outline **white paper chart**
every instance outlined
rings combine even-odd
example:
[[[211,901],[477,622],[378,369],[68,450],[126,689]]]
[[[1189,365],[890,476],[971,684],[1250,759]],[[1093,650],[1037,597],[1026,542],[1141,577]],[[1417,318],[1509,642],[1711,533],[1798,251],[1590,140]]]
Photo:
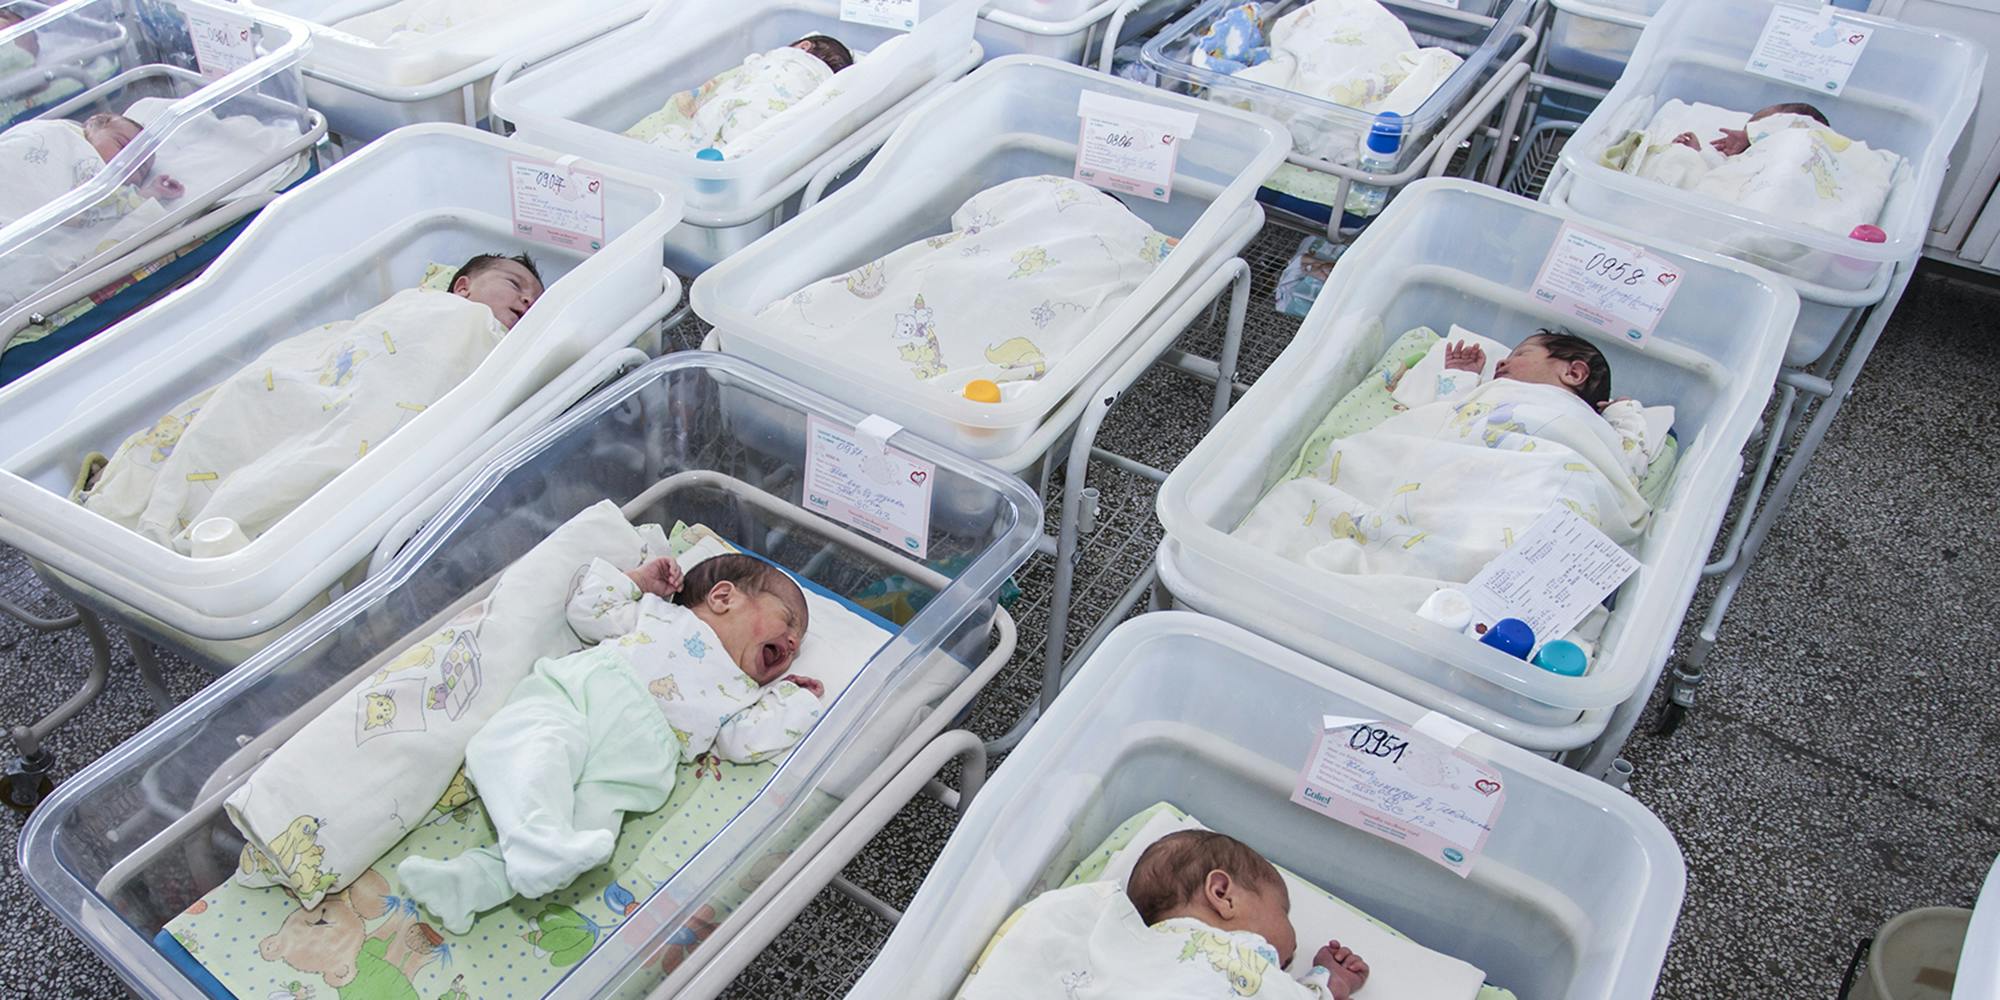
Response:
[[[1509,617],[1521,619],[1533,630],[1538,645],[1564,636],[1640,567],[1638,561],[1586,520],[1560,504],[1547,511],[1506,551],[1486,565],[1465,588],[1479,619],[1488,623]]]
[[[841,0],[839,20],[906,31],[912,30],[918,21],[919,0]]]
[[[253,22],[203,10],[187,10],[186,15],[197,66],[203,76],[213,79],[221,78],[253,62],[256,57]]]

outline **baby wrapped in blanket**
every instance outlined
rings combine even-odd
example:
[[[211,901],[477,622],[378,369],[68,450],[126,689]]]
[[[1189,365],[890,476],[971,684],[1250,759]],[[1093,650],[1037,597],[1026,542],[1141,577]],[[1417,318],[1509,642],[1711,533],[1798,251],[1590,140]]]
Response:
[[[1567,506],[1622,546],[1636,543],[1652,510],[1638,487],[1665,427],[1651,428],[1636,402],[1609,400],[1609,366],[1594,344],[1567,334],[1541,330],[1504,357],[1464,341],[1438,344],[1434,354],[1402,376],[1395,398],[1406,408],[1378,425],[1350,436],[1310,442],[1290,478],[1264,495],[1233,534],[1250,544],[1326,572],[1350,577],[1367,602],[1413,611],[1439,587],[1466,583],[1555,504]]]
[[[542,284],[529,258],[479,255],[454,274],[449,293],[425,288],[406,289],[351,321],[331,323],[276,343],[228,378],[176,406],[153,425],[125,440],[81,498],[86,507],[161,544],[192,553],[191,526],[219,518],[217,532],[240,546],[265,530],[470,375],[542,293]]]
[[[677,766],[711,752],[737,763],[761,763],[793,747],[819,716],[820,681],[786,673],[808,628],[806,597],[784,571],[753,557],[728,553],[706,559],[685,575],[669,556],[624,573],[600,557],[579,572],[566,608],[570,626],[591,647],[561,658],[542,659],[466,747],[465,767],[495,827],[498,846],[476,848],[450,859],[406,858],[396,870],[410,894],[454,934],[468,933],[477,914],[520,896],[535,898],[557,890],[611,858],[624,813],[657,811],[672,792]]]
[[[997,382],[1004,400],[1014,398],[1032,386],[1092,331],[1101,315],[1117,306],[1164,260],[1175,244],[1109,195],[1068,178],[1042,175],[1009,180],[972,196],[952,215],[950,232],[909,244],[843,275],[823,279],[764,307],[758,315],[784,318],[802,342],[825,354],[852,358],[956,396],[974,379]]]
[[[80,122],[63,119],[40,119],[22,123],[0,134],[0,202],[0,226],[10,225],[94,179],[111,159],[137,138],[142,129],[138,123],[116,114],[96,114]],[[132,183],[122,185],[102,201],[0,259],[0,309],[8,308],[67,275],[72,269],[144,230],[166,214],[159,202],[178,198],[184,191],[180,181],[143,163]]]
[[[1749,115],[1705,104],[1668,100],[1644,128],[1628,132],[1600,155],[1601,165],[1843,236],[1879,220],[1901,157],[1834,132],[1823,113],[1809,104],[1789,103],[1769,106]]]
[[[1369,979],[1368,963],[1335,940],[1317,949],[1312,970],[1296,981],[1285,973],[1298,944],[1289,917],[1289,894],[1279,870],[1254,850],[1228,836],[1204,830],[1184,830],[1163,836],[1140,855],[1125,889],[1110,881],[1088,882],[1046,892],[1013,913],[958,994],[964,1000],[1073,1000],[1148,997],[1176,1000],[1223,997],[1314,1000],[1347,1000]]]
[[[752,55],[693,89],[675,94],[660,111],[654,112],[627,129],[625,135],[672,150],[689,153],[712,147],[727,156],[746,153],[769,132],[759,127],[798,108],[838,74],[854,64],[853,55],[844,44],[826,35],[811,35],[787,46]]]
[[[1413,114],[1464,62],[1459,56],[1443,48],[1418,46],[1402,21],[1375,0],[1315,0],[1275,19],[1266,36],[1263,27],[1269,5],[1252,3],[1229,9],[1199,38],[1192,58],[1195,65],[1372,113]]]

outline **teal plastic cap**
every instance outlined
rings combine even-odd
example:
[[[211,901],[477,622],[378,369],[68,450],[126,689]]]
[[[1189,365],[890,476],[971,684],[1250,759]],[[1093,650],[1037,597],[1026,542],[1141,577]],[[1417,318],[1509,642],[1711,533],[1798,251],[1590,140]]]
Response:
[[[1552,673],[1565,676],[1577,677],[1584,675],[1588,666],[1588,657],[1580,647],[1566,640],[1557,640],[1545,644],[1533,661],[1538,666]]]
[[[710,161],[723,161],[725,157],[722,151],[714,147],[706,147],[695,152],[696,159]]]

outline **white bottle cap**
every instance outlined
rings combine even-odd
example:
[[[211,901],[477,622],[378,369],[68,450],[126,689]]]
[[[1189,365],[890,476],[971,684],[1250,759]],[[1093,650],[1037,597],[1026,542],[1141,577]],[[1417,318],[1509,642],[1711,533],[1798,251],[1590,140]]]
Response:
[[[190,531],[191,554],[197,558],[215,558],[235,552],[247,546],[251,541],[234,520],[226,517],[211,517],[196,523]]]
[[[1451,630],[1462,632],[1472,624],[1473,608],[1470,599],[1460,590],[1446,588],[1434,592],[1418,609],[1418,616]]]

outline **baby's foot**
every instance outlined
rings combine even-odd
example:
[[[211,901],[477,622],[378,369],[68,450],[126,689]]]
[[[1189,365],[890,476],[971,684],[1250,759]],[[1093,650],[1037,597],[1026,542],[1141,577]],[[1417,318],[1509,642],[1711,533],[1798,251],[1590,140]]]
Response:
[[[463,935],[471,929],[476,913],[465,881],[466,871],[454,862],[411,856],[399,863],[395,871],[408,895],[434,916],[449,934]]]
[[[1369,967],[1358,955],[1335,940],[1331,940],[1315,954],[1315,965],[1329,970],[1329,988],[1335,1000],[1346,1000],[1363,987],[1369,975]]]
[[[569,886],[576,878],[609,860],[615,850],[616,838],[614,832],[603,830],[578,831],[559,845],[549,845],[540,849],[527,849],[522,845],[502,849],[507,861],[506,876],[514,891],[526,898],[535,899]]]

